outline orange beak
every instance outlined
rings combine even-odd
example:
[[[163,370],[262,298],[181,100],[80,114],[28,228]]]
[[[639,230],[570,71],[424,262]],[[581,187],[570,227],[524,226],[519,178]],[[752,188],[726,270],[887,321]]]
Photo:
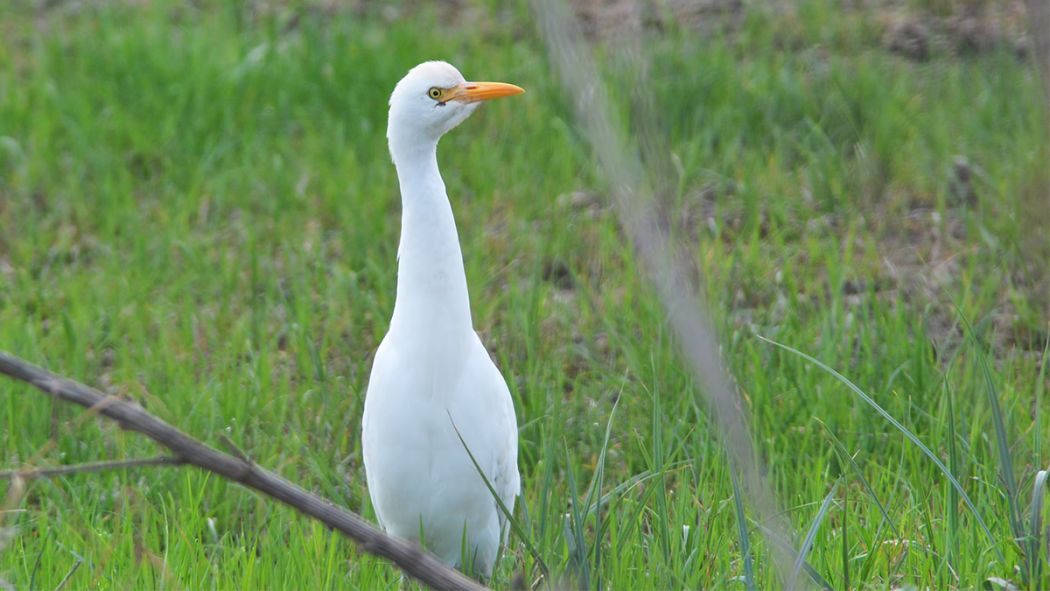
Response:
[[[465,102],[473,102],[489,100],[502,97],[511,96],[524,93],[525,90],[515,85],[501,82],[466,82],[453,89],[452,96],[447,100],[455,100]]]

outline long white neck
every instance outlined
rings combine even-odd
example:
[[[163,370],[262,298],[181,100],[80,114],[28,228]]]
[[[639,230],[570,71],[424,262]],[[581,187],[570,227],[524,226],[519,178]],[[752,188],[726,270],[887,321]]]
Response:
[[[402,142],[391,133],[391,152],[398,175],[402,198],[402,221],[398,260],[397,296],[390,328],[391,333],[402,333],[422,346],[447,344],[453,339],[465,337],[473,331],[464,265],[452,209],[438,168],[436,152],[437,142]]]

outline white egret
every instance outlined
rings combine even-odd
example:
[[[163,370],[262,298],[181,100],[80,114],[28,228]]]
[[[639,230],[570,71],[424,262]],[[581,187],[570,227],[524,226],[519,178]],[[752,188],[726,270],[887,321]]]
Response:
[[[511,510],[521,486],[517,463],[517,427],[513,403],[505,381],[473,328],[464,266],[453,213],[437,163],[437,144],[442,136],[465,120],[485,100],[522,93],[523,89],[506,83],[469,82],[449,63],[432,61],[415,66],[396,86],[390,98],[387,137],[400,185],[403,206],[399,250],[396,300],[389,330],[376,352],[364,406],[362,436],[365,470],[371,499],[382,528],[395,536],[421,542],[451,567],[472,563],[476,571],[489,576],[499,547],[506,535],[505,518],[463,445],[468,448],[503,503]]]

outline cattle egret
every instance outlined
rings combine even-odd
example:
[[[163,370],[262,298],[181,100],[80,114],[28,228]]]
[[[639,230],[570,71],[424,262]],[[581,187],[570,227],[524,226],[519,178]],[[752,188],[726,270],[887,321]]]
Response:
[[[438,166],[436,149],[440,138],[470,116],[482,101],[522,93],[524,89],[505,83],[469,82],[449,63],[432,61],[415,66],[396,86],[390,98],[387,137],[399,181],[403,206],[399,249],[396,299],[389,329],[376,352],[364,405],[362,439],[365,470],[371,500],[383,529],[396,536],[420,542],[451,567],[473,564],[474,570],[488,577],[506,530],[505,517],[471,459],[470,453],[505,506],[511,510],[521,485],[517,464],[517,427],[513,404],[506,382],[473,329],[465,271],[453,213]]]

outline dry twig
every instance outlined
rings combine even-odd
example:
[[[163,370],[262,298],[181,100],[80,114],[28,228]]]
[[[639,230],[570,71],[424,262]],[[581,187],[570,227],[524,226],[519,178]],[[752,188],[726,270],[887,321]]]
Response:
[[[94,462],[45,468],[31,468],[11,470],[0,470],[0,480],[11,480],[17,478],[24,480],[29,480],[74,474],[95,472],[136,467],[163,465],[179,465],[185,462],[175,457],[167,456],[158,456],[160,457],[123,460]]]
[[[787,548],[776,546],[771,547],[772,563],[786,589],[807,585],[792,575],[792,562],[797,554],[791,546],[794,537],[758,462],[742,403],[732,379],[723,368],[720,357],[720,346],[711,323],[703,311],[700,291],[689,280],[689,271],[676,260],[670,237],[660,226],[656,218],[654,182],[645,167],[659,164],[661,147],[649,128],[653,109],[641,112],[635,127],[640,130],[638,141],[642,154],[651,157],[644,163],[636,156],[635,145],[616,130],[622,129],[610,104],[589,49],[583,42],[578,24],[563,2],[558,0],[532,0],[542,34],[565,89],[575,105],[580,129],[589,142],[608,183],[619,218],[665,310],[686,362],[702,388],[697,393],[711,410],[734,469],[741,474],[748,500],[763,525],[787,541]],[[644,76],[641,64],[634,64]],[[643,45],[635,39],[638,49]],[[630,38],[620,44],[633,42]]]
[[[435,589],[447,590],[460,589],[483,590],[483,586],[445,565],[414,543],[388,536],[355,514],[255,464],[219,451],[186,434],[149,413],[132,401],[107,396],[93,388],[62,377],[7,353],[0,352],[0,373],[30,384],[57,399],[83,406],[119,423],[125,429],[141,433],[170,450],[175,455],[171,463],[185,463],[193,465],[258,491],[322,522],[353,540],[366,552],[391,560],[405,573]]]

